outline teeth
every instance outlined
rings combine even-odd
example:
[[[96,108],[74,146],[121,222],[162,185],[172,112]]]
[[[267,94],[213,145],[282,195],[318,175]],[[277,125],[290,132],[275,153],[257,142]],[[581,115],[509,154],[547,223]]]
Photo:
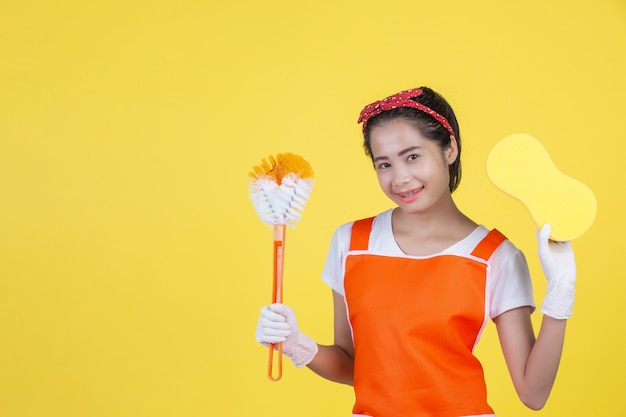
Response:
[[[405,198],[407,198],[413,196],[415,193],[415,191],[412,191],[406,194],[402,194],[401,196]]]

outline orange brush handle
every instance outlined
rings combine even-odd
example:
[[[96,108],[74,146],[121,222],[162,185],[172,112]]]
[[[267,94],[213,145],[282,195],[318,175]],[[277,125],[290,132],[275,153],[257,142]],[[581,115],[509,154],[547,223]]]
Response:
[[[273,290],[272,303],[282,303],[283,295],[283,280],[284,260],[285,238],[285,231],[286,229],[284,224],[276,224],[274,227],[273,282]],[[277,381],[281,379],[282,375],[282,353],[283,343],[273,344],[272,342],[269,347],[268,378],[273,381]],[[276,359],[277,363],[277,374],[274,376],[274,359],[276,353],[277,355]]]

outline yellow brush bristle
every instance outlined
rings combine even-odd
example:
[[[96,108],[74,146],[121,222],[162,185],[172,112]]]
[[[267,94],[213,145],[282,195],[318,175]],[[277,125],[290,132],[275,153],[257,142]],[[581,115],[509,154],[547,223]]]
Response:
[[[280,185],[284,177],[292,173],[297,175],[303,179],[313,177],[314,173],[310,163],[300,156],[292,153],[281,153],[276,155],[276,157],[272,156],[262,160],[261,164],[254,167],[250,173],[250,177],[256,180],[262,177],[270,177]]]

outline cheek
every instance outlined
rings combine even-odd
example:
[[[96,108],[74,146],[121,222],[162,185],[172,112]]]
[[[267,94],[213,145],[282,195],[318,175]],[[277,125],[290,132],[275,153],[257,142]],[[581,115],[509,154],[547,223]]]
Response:
[[[386,172],[376,171],[376,177],[380,187],[384,190],[388,185],[390,181],[390,177],[388,172]]]
[[[376,174],[376,178],[379,184],[382,185],[384,182],[384,175],[377,171]]]

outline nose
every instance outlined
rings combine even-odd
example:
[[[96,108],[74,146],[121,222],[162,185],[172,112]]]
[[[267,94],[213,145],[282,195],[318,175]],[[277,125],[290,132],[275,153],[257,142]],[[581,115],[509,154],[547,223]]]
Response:
[[[407,170],[399,168],[398,168],[394,170],[394,173],[392,181],[394,186],[396,187],[400,187],[410,182],[410,176]]]

